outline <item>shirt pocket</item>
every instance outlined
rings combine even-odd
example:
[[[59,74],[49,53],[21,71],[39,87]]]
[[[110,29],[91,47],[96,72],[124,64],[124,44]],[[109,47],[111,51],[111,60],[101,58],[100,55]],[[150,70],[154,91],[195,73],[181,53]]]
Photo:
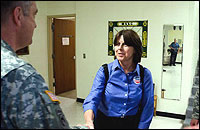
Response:
[[[129,88],[130,92],[129,90],[129,102],[134,104],[138,104],[140,102],[142,95],[142,88],[141,84],[131,84]]]

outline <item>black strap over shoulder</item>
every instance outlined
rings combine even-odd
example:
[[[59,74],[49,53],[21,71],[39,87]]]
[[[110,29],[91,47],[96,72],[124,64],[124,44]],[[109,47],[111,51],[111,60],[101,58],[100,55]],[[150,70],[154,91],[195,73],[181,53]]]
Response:
[[[108,65],[107,64],[103,64],[102,67],[104,68],[105,80],[106,78],[105,83],[105,87],[109,78]]]
[[[140,76],[141,80],[140,80],[142,84],[142,97],[143,99],[144,91],[144,84],[143,86],[144,80],[144,70],[145,68],[141,65],[139,63],[140,71]],[[137,113],[138,119],[138,123],[139,125],[140,118],[143,110],[142,105],[142,98],[140,101],[139,108]]]
[[[143,66],[139,64],[140,70],[140,74],[141,82],[143,85],[144,79],[144,67]]]

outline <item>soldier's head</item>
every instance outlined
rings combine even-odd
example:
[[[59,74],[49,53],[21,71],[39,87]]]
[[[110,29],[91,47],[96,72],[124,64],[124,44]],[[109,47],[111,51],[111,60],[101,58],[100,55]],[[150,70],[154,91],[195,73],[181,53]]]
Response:
[[[174,38],[174,43],[176,43],[176,38]]]
[[[36,27],[35,18],[36,13],[37,15],[38,10],[34,1],[1,1],[1,33],[2,39],[6,41],[7,43],[6,39],[10,39],[8,37],[11,39],[15,39],[16,47],[12,49],[16,50],[15,51],[24,47],[27,46],[32,43],[32,40],[33,32]],[[16,34],[12,37],[7,34],[11,33]]]
[[[31,1],[1,1],[1,24],[3,24],[7,22],[8,22],[8,18],[9,18],[8,16],[12,15],[13,12],[16,7],[21,7],[22,10],[25,16],[28,16],[29,14],[29,9],[31,5]]]

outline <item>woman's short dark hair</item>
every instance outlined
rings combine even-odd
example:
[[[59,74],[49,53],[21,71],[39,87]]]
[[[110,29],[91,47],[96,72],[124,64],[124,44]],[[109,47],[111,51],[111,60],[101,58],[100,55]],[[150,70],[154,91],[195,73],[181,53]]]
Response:
[[[141,61],[142,53],[142,44],[141,40],[139,36],[135,31],[129,29],[125,30],[122,30],[116,34],[114,41],[114,45],[115,47],[118,43],[121,36],[122,34],[124,38],[125,45],[131,46],[135,49],[135,53],[133,58],[133,62],[136,64],[140,62]]]
[[[29,11],[32,4],[32,1],[1,1],[1,24],[4,23],[6,23],[9,15],[12,13],[13,9],[17,7],[17,6],[21,7],[25,16],[28,16],[29,15]]]

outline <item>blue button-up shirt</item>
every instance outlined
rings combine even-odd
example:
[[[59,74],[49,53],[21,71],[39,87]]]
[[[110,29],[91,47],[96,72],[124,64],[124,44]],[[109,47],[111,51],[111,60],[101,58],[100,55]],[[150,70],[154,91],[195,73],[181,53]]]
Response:
[[[140,81],[140,69],[138,63],[135,70],[126,74],[123,69],[120,65],[117,59],[112,62],[112,63],[108,64],[109,76],[106,87],[104,86],[105,82],[105,77],[103,67],[100,67],[95,77],[91,91],[87,97],[84,101],[83,106],[84,112],[90,109],[93,110],[95,117],[96,115],[97,109],[101,110],[105,115],[113,117],[121,117],[131,115],[136,115],[136,114],[138,110],[141,99],[142,99],[142,104],[143,110],[138,128],[149,128],[153,115],[154,107],[154,91],[152,78],[151,73],[147,68],[145,68],[144,75],[144,81],[143,85],[144,89],[143,96],[142,98],[142,85]],[[105,88],[105,92],[104,93],[104,88]]]
[[[173,42],[168,46],[174,48],[174,51],[177,52],[179,47],[180,47],[178,43],[176,42],[177,43]]]

